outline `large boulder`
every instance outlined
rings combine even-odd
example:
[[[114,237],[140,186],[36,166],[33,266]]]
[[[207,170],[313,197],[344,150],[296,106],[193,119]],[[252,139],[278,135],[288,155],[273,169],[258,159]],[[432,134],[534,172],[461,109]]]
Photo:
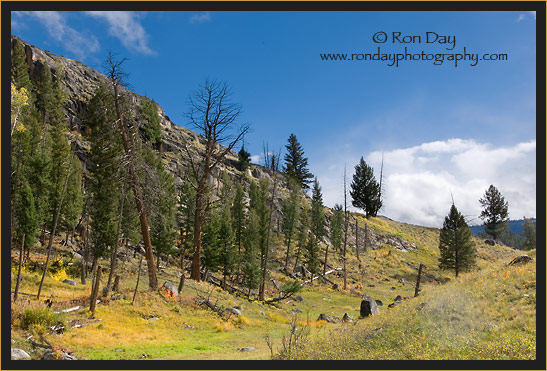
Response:
[[[241,314],[241,312],[237,309],[229,307],[224,309],[226,310],[226,311],[235,315],[240,316]]]
[[[31,359],[31,356],[25,351],[21,349],[15,348],[11,348],[11,358],[12,360]]]
[[[317,321],[325,321],[331,323],[336,323],[331,317],[323,313],[322,313],[318,316]]]
[[[508,265],[510,266],[512,265],[525,264],[533,260],[531,257],[525,254],[522,254],[513,259]]]
[[[345,313],[342,319],[343,322],[351,322],[349,323],[353,322],[352,318],[346,313]]]
[[[372,315],[374,315],[379,313],[378,307],[376,301],[369,296],[365,295],[363,295],[363,297],[360,308],[360,313],[361,317],[366,317]]]
[[[65,283],[72,286],[77,286],[77,284],[74,280],[70,279],[66,278],[68,279],[63,280],[63,283]]]
[[[168,281],[167,281],[163,284],[162,289],[162,291],[164,291],[170,296],[175,298],[178,297],[178,288],[172,283]]]

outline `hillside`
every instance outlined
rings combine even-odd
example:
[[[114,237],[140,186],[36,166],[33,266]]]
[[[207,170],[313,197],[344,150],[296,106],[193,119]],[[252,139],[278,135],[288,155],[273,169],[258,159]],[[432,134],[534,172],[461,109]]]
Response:
[[[31,359],[111,359],[124,360],[147,359],[251,359],[266,360],[275,358],[330,359],[530,359],[535,357],[535,261],[516,266],[507,266],[520,252],[499,244],[491,245],[474,236],[473,243],[477,252],[477,267],[455,278],[453,272],[439,269],[439,230],[395,221],[383,216],[366,218],[360,213],[351,213],[348,218],[347,255],[347,282],[344,286],[342,251],[330,241],[333,210],[324,207],[326,233],[318,245],[317,255],[321,274],[314,276],[308,271],[304,256],[295,255],[296,245],[285,264],[286,245],[280,224],[283,214],[282,204],[290,192],[284,175],[254,163],[244,172],[236,168],[237,154],[230,152],[209,179],[216,202],[223,187],[223,174],[244,187],[245,204],[251,197],[250,183],[265,179],[270,186],[275,175],[281,180],[272,203],[271,229],[254,236],[256,240],[271,235],[265,273],[265,300],[258,300],[257,288],[246,288],[235,269],[228,276],[226,289],[221,288],[221,272],[204,270],[202,283],[188,278],[192,256],[190,249],[181,249],[172,254],[157,255],[159,290],[148,291],[148,274],[139,243],[124,242],[112,256],[117,263],[118,284],[109,297],[100,295],[94,316],[90,308],[93,278],[97,271],[103,272],[97,283],[98,291],[105,287],[110,266],[110,251],[97,251],[95,271],[84,257],[89,254],[89,227],[59,229],[53,238],[52,253],[40,300],[35,298],[48,254],[45,239],[28,248],[28,257],[21,261],[18,246],[11,246],[11,290],[15,290],[17,273],[21,262],[22,276],[18,299],[11,303],[11,347],[26,351]],[[93,178],[84,118],[90,99],[105,76],[79,62],[51,54],[12,36],[12,44],[24,44],[29,71],[35,82],[43,68],[50,68],[54,77],[59,67],[64,70],[62,85],[69,97],[63,111],[83,169],[82,178]],[[190,169],[182,148],[188,145],[192,154],[201,155],[205,148],[202,136],[172,122],[158,104],[162,138],[156,149],[178,190]],[[371,296],[380,311],[371,317],[359,318],[363,295]],[[138,107],[143,97],[125,90],[136,124],[141,125]],[[415,297],[415,286],[420,266],[422,271],[420,296]],[[311,198],[306,194],[300,207],[304,211],[310,210]],[[284,287],[290,283],[300,290],[287,297]],[[186,279],[181,290],[175,290],[182,277]],[[238,263],[246,264],[245,259],[238,255]],[[303,235],[307,236],[311,228],[305,227]],[[44,229],[43,236],[52,234]]]

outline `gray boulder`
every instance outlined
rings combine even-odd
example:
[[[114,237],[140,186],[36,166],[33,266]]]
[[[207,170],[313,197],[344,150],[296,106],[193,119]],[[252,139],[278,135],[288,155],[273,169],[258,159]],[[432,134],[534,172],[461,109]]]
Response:
[[[382,301],[377,299],[375,301],[377,305],[378,306],[382,306],[384,305]]]
[[[63,283],[65,283],[72,286],[77,286],[77,283],[73,280],[69,279],[65,279],[64,281],[63,279]]]
[[[394,302],[388,305],[389,308],[395,307],[396,306],[400,304],[401,304],[402,299],[400,295],[397,295],[395,299],[394,298]]]
[[[56,353],[49,349],[47,349],[42,355],[40,359],[43,360],[76,360],[78,359],[74,356],[63,351],[62,351],[57,355]]]
[[[251,351],[255,351],[256,349],[252,347],[243,347],[239,349],[242,352]]]
[[[533,260],[531,257],[525,254],[521,255],[520,255],[513,259],[508,265],[510,266],[512,265],[525,264]]]
[[[335,323],[333,319],[327,315],[323,313],[322,313],[318,316],[317,321],[321,321],[322,320],[331,323]]]
[[[349,323],[353,322],[352,318],[346,313],[345,313],[342,319],[343,322],[351,322]]]
[[[493,246],[497,243],[493,240],[489,239],[485,239],[484,242],[485,244]]]
[[[11,348],[11,358],[12,360],[31,359],[31,356],[25,351],[21,349],[15,348]]]
[[[376,301],[369,296],[365,295],[363,295],[363,299],[361,303],[360,309],[360,313],[361,317],[366,317],[372,315],[378,314],[379,312]]]
[[[240,316],[241,314],[241,313],[238,309],[232,308],[228,307],[230,308],[225,308],[226,311],[235,315]]]
[[[166,290],[169,295],[173,297],[178,297],[178,288],[172,283],[167,281],[163,284],[162,288]]]

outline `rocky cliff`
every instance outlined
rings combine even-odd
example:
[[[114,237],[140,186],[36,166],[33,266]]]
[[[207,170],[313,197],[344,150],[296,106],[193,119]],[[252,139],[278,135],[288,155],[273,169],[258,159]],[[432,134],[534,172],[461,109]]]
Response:
[[[53,78],[57,78],[59,69],[63,69],[62,83],[68,96],[68,101],[65,107],[68,126],[71,131],[81,132],[86,128],[83,118],[87,108],[87,103],[101,83],[107,84],[108,80],[106,76],[78,61],[55,55],[30,44],[13,35],[11,36],[12,50],[15,43],[20,43],[24,46],[31,77],[35,80],[39,79],[41,69],[47,66],[51,69]],[[184,145],[188,146],[194,154],[198,154],[204,147],[205,140],[202,136],[188,129],[173,123],[165,113],[162,107],[157,104],[161,127],[162,140],[158,149],[167,166],[168,170],[173,174],[177,185],[181,184],[188,166],[184,151]],[[261,178],[266,178],[273,184],[273,172],[268,168],[255,164],[251,164],[250,168],[244,173],[236,169],[237,155],[232,150],[212,175],[213,190],[220,190],[222,173],[226,172],[234,182],[243,182],[247,192],[252,179],[258,182]],[[369,247],[375,249],[385,244],[390,245],[403,251],[415,250],[416,245],[397,237],[369,228]],[[278,173],[279,184],[276,198],[274,202],[273,226],[274,232],[280,232],[281,206],[284,198],[288,197],[287,182],[283,174]],[[128,98],[138,123],[139,119],[137,109],[144,97],[129,90],[123,89]],[[352,215],[349,221],[350,225],[348,239],[348,244],[351,249],[355,246],[355,219]],[[362,249],[365,233],[361,222],[358,234]],[[330,235],[329,227],[332,211],[326,208],[327,224],[327,235]],[[80,141],[75,144],[82,147],[86,146],[85,142]],[[330,238],[326,237],[323,242],[330,245]],[[80,159],[85,165],[86,159],[83,154]],[[306,197],[308,209],[311,201]]]

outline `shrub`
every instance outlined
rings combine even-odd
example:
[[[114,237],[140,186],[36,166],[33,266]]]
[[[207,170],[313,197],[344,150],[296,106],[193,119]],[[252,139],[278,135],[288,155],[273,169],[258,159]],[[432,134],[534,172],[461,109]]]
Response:
[[[54,313],[50,308],[46,307],[36,307],[34,308],[28,308],[23,312],[21,320],[22,320],[22,328],[27,329],[34,325],[39,325],[47,328],[52,326],[56,324],[64,324],[64,315]]]

